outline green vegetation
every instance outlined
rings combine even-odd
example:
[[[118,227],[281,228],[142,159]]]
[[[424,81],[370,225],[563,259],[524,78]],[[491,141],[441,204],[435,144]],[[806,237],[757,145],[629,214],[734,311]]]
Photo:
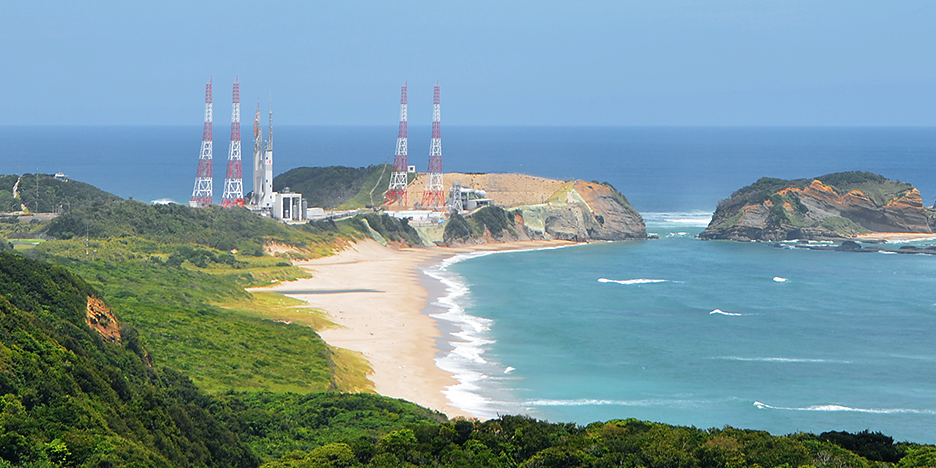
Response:
[[[190,376],[200,387],[211,392],[258,390],[305,392],[330,389],[370,389],[370,384],[362,377],[367,365],[350,353],[329,349],[310,326],[327,326],[318,311],[274,306],[259,300],[243,288],[306,276],[305,271],[292,265],[289,259],[315,257],[332,253],[332,245],[360,234],[351,227],[328,221],[293,227],[266,219],[239,208],[229,209],[214,207],[199,210],[177,205],[153,206],[133,201],[111,200],[76,209],[42,225],[37,233],[58,239],[40,244],[28,251],[28,255],[70,268],[98,288],[105,300],[122,311],[123,319],[140,330],[140,340],[157,363]],[[263,246],[276,244],[288,249],[277,257],[266,255]]]
[[[889,202],[900,197],[913,188],[912,184],[891,180],[876,174],[858,171],[831,174],[817,178],[825,184],[834,187],[839,194],[843,194],[853,190],[859,190],[869,197],[873,202],[879,206],[885,205]]]
[[[258,457],[206,410],[208,401],[182,374],[148,365],[134,328],[122,326],[123,344],[105,342],[84,323],[85,311],[89,296],[99,296],[95,290],[63,268],[29,260],[11,252],[0,253],[0,423],[0,466],[230,466],[256,467]]]
[[[864,233],[870,232],[869,230],[846,218],[840,217],[828,217],[821,221],[820,225],[825,228],[843,235],[849,236]]]
[[[230,393],[219,395],[211,409],[212,413],[243,438],[264,461],[308,452],[330,443],[345,443],[357,447],[359,452],[373,451],[375,442],[392,431],[428,425],[436,426],[446,421],[445,416],[405,401],[369,394],[314,393],[305,395],[265,393]]]
[[[151,205],[130,200],[118,200],[109,202],[93,204],[64,214],[52,220],[45,233],[58,239],[68,239],[85,237],[100,238],[117,238],[135,236],[162,243],[193,243],[223,251],[238,250],[260,257],[264,243],[275,242],[313,249],[332,240],[338,233],[321,229],[314,225],[308,225],[304,228],[291,227],[267,218],[260,217],[244,208],[224,208],[217,206],[195,209],[180,205]],[[329,249],[318,253],[328,253]]]
[[[499,239],[507,233],[514,236],[518,234],[514,225],[514,216],[500,207],[489,205],[476,210],[466,217],[453,213],[446,224],[442,240],[447,243],[465,241],[472,238],[481,237],[488,231],[494,238]]]
[[[554,424],[518,416],[506,416],[483,422],[459,421],[439,423],[419,422],[388,432],[380,438],[354,436],[350,433],[338,438],[321,438],[317,448],[304,452],[290,452],[278,460],[263,465],[268,468],[319,466],[368,467],[403,466],[474,467],[824,467],[868,468],[893,466],[894,461],[899,460],[898,467],[922,467],[936,456],[936,448],[894,443],[892,439],[878,434],[857,434],[837,433],[838,437],[802,433],[777,437],[761,431],[742,430],[729,427],[705,430],[640,421],[632,419],[593,423],[584,427],[571,424]],[[864,456],[843,447],[857,440]]]
[[[387,163],[379,165],[357,168],[344,167],[340,166],[295,168],[274,178],[274,190],[281,190],[288,186],[291,191],[301,193],[308,200],[309,206],[321,207],[327,209],[352,209],[379,206],[383,203],[384,192],[388,186],[393,167]]]
[[[94,203],[120,200],[117,196],[108,193],[88,184],[71,180],[59,180],[50,175],[42,174],[24,174],[21,178],[15,175],[0,175],[0,212],[13,211],[19,211],[22,203],[32,212],[65,212],[82,208]],[[19,178],[19,199],[13,199],[13,188]]]
[[[421,246],[423,244],[418,232],[410,225],[408,219],[398,219],[387,214],[367,213],[356,216],[347,222],[348,224],[361,232],[368,232],[366,226],[359,220],[366,220],[371,229],[372,229],[389,241],[399,242],[411,246]]]

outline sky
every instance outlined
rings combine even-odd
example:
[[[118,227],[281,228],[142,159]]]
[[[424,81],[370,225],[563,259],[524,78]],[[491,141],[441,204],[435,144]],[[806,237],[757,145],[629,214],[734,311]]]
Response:
[[[0,125],[199,125],[203,118],[204,83],[213,78],[215,122],[230,122],[232,82],[239,77],[245,121],[249,121],[259,96],[265,112],[271,98],[278,125],[394,125],[398,119],[400,87],[408,81],[410,122],[431,122],[433,84],[442,86],[442,120],[446,125],[499,125],[936,126],[936,4],[929,1],[535,1],[410,2],[340,1],[195,2],[187,1],[35,1],[0,4]]]

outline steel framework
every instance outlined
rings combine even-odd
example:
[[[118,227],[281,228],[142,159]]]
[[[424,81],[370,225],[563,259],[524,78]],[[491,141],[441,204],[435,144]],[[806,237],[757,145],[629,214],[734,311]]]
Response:
[[[213,196],[212,177],[212,120],[213,116],[212,111],[212,79],[206,86],[205,111],[205,115],[203,131],[203,136],[197,169],[197,172],[192,196],[190,200],[190,206],[195,207],[202,207],[211,205]]]
[[[407,118],[407,86],[406,82],[402,88],[401,97],[400,119],[398,135],[394,160],[394,171],[391,176],[388,189],[385,194],[384,205],[391,205],[398,202],[401,205],[406,205],[407,201]]]
[[[433,112],[432,131],[428,167],[428,179],[421,204],[423,208],[434,209],[443,209],[445,206],[445,196],[443,190],[443,179],[442,154],[440,124],[440,87],[437,81],[434,89]]]
[[[231,133],[231,138],[229,147],[228,162],[223,195],[222,198],[222,207],[244,206],[243,193],[242,164],[241,146],[240,115],[239,82],[236,78],[233,88],[233,99]]]

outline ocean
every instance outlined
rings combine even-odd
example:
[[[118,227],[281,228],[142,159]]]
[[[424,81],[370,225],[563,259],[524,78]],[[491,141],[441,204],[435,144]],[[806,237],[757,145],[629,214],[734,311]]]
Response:
[[[451,172],[520,172],[547,177],[608,181],[624,193],[660,240],[593,244],[548,250],[458,256],[424,270],[445,286],[429,310],[447,332],[440,345],[439,366],[456,374],[461,383],[447,393],[456,404],[483,417],[519,412],[554,421],[587,422],[629,417],[701,427],[735,426],[779,433],[869,429],[914,442],[936,443],[936,257],[874,254],[779,249],[767,244],[701,241],[696,238],[719,200],[762,177],[801,178],[848,170],[866,170],[915,184],[929,206],[936,196],[936,128],[450,127],[443,127],[444,168]],[[62,172],[126,198],[186,202],[191,194],[201,135],[201,126],[171,127],[0,127],[0,173]],[[281,127],[276,128],[275,174],[300,166],[348,165],[357,167],[389,161],[395,145],[396,127]],[[429,127],[410,126],[410,162],[423,171],[428,158]],[[215,187],[222,182],[228,141],[215,141]],[[215,135],[226,136],[225,127],[216,125]]]

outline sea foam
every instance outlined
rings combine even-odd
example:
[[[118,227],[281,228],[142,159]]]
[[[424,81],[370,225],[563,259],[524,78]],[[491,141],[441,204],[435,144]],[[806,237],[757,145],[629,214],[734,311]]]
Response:
[[[927,409],[895,408],[856,408],[840,405],[831,404],[823,405],[813,405],[805,407],[782,407],[769,405],[758,401],[754,401],[754,406],[759,409],[764,409],[794,411],[808,411],[831,412],[850,412],[880,414],[927,414],[929,415],[936,414],[936,411]]]
[[[710,315],[715,314],[729,316],[741,316],[744,314],[738,313],[736,313],[726,312],[719,309],[715,309],[709,313]]]
[[[522,250],[482,251],[460,254],[445,259],[437,265],[422,269],[426,275],[439,281],[445,287],[445,293],[431,304],[444,310],[430,316],[451,323],[459,330],[451,334],[455,339],[448,341],[452,351],[436,360],[437,367],[453,375],[459,383],[449,387],[443,392],[453,405],[479,418],[492,418],[511,411],[516,411],[516,405],[484,396],[497,379],[512,379],[509,375],[515,368],[488,361],[483,355],[494,342],[489,333],[493,320],[472,315],[465,311],[471,306],[469,287],[461,276],[449,270],[451,266],[463,261],[498,254],[560,249],[574,246],[574,244]]]
[[[625,280],[616,280],[604,278],[599,278],[597,282],[606,283],[615,283],[625,285],[643,284],[647,284],[667,282],[669,280],[661,279],[646,279],[642,278]]]
[[[773,357],[749,357],[727,356],[716,356],[709,359],[729,360],[734,361],[767,362],[794,363],[825,363],[848,364],[852,361],[842,360],[814,359],[812,358],[795,358]]]

